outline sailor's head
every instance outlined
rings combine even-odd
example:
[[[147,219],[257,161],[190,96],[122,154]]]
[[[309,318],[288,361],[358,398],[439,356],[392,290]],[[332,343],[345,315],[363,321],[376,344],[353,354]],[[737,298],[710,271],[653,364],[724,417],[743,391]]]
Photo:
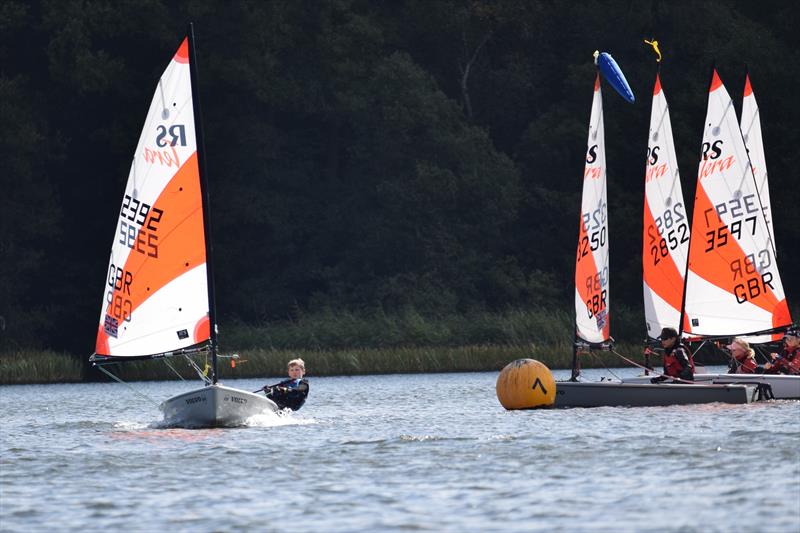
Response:
[[[783,339],[784,343],[788,345],[793,346],[800,344],[800,327],[792,326],[785,331]]]
[[[288,373],[291,378],[294,379],[302,378],[305,373],[305,365],[303,360],[299,358],[291,360],[287,363]]]
[[[661,333],[658,338],[661,342],[663,347],[669,347],[673,345],[676,341],[678,337],[678,333],[676,329],[668,327],[662,329]]]
[[[754,350],[750,347],[749,342],[744,339],[738,337],[733,339],[731,343],[727,347],[736,360],[742,361],[754,355]]]

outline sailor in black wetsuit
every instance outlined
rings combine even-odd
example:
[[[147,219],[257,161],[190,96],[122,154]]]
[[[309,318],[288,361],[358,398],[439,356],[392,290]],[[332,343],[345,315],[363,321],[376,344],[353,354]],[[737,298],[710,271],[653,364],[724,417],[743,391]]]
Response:
[[[309,391],[309,384],[303,377],[305,373],[304,361],[300,358],[289,361],[288,366],[288,371],[289,379],[283,381],[275,385],[263,387],[267,397],[273,401],[282,409],[287,407],[295,411],[300,409],[305,401]]]

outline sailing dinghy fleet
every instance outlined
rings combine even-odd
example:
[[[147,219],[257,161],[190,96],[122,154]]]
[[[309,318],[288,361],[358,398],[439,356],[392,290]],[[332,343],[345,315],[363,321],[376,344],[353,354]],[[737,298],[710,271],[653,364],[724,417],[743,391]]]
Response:
[[[217,332],[209,223],[209,207],[197,82],[193,29],[190,24],[185,38],[159,80],[134,156],[117,222],[108,268],[94,354],[90,358],[93,364],[117,380],[104,366],[149,359],[185,358],[206,384],[202,387],[177,394],[160,405],[166,425],[189,427],[235,426],[258,414],[278,411],[278,406],[265,396],[224,386],[218,382],[217,361]],[[200,369],[191,357],[200,355],[211,360],[210,373]]]
[[[733,103],[715,69],[711,81],[691,228],[683,199],[666,98],[657,72],[654,89],[646,167],[643,236],[643,274],[644,304],[648,337],[653,340],[663,328],[679,326],[685,338],[698,342],[741,336],[754,343],[780,340],[782,331],[792,324],[778,269],[769,206],[767,176],[757,107],[750,83],[746,77],[741,125],[737,123]],[[745,403],[757,397],[800,398],[800,376],[761,374],[695,374],[695,384],[675,383],[652,384],[650,375],[596,383],[579,382],[579,350],[610,349],[609,322],[608,243],[601,95],[598,74],[590,123],[576,268],[576,333],[572,381],[557,383],[556,406],[659,405],[714,402]]]
[[[189,427],[235,426],[258,414],[278,411],[278,406],[265,396],[224,386],[218,382],[218,349],[209,204],[192,24],[159,81],[133,158],[112,245],[92,363],[115,380],[120,381],[106,366],[153,359],[185,358],[205,384],[179,393],[160,404],[166,425]],[[748,77],[740,129],[728,94],[715,70],[711,84],[691,230],[683,199],[667,104],[658,73],[655,81],[645,179],[643,273],[644,302],[648,335],[678,324],[684,334],[700,340],[743,335],[756,342],[775,340],[791,322],[777,266],[757,108]],[[696,374],[695,380],[703,384],[649,382],[649,377],[591,383],[580,381],[579,351],[611,348],[608,208],[601,82],[596,74],[586,155],[575,274],[575,335],[572,380],[558,383],[555,407],[672,405],[716,402],[749,403],[759,383],[769,385],[777,398],[800,398],[800,376]],[[595,55],[598,66],[627,100],[633,103],[633,95],[617,65],[608,54]],[[207,368],[201,369],[192,357],[205,356]]]

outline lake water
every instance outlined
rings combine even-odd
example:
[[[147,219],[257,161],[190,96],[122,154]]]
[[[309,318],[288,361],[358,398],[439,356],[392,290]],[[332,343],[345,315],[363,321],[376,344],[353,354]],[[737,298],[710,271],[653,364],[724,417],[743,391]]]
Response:
[[[709,405],[673,407],[506,411],[498,404],[494,390],[497,372],[310,378],[311,392],[304,409],[287,417],[265,416],[244,428],[205,430],[160,429],[158,408],[120,384],[0,386],[0,532],[60,531],[398,531],[721,531],[797,532],[800,528],[800,401],[776,401],[745,405]],[[158,401],[198,385],[184,382],[133,383],[134,388]],[[275,379],[225,381],[232,386],[251,391]],[[566,379],[569,372],[555,371],[556,379]],[[587,369],[586,379],[601,374]]]

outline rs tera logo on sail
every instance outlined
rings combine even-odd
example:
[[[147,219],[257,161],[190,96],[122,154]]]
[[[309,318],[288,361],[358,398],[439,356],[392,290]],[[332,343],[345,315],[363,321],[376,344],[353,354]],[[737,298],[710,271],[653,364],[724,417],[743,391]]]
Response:
[[[584,175],[584,179],[589,178],[594,179],[598,179],[601,177],[602,169],[599,167],[591,167],[589,166],[597,161],[597,153],[598,145],[593,145],[587,150],[586,165]]]
[[[724,144],[723,140],[718,140],[711,143],[705,141],[702,145],[702,157],[698,177],[700,179],[706,178],[715,173],[724,171],[732,167],[735,161],[733,155],[730,155],[721,160],[720,159],[723,153],[722,145]]]
[[[185,126],[181,124],[175,124],[168,127],[160,124],[157,128],[158,134],[156,138],[156,144],[160,149],[144,148],[144,158],[147,163],[158,163],[169,167],[173,165],[179,168],[181,164],[175,146],[179,145],[185,147],[187,144],[186,139]]]

